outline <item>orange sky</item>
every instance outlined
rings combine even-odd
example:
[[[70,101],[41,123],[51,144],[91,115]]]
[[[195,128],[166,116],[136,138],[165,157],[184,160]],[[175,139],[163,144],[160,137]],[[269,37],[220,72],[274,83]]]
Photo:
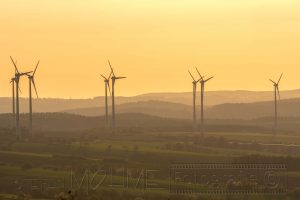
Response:
[[[28,70],[33,68],[39,58],[41,61],[36,80],[39,91],[41,97],[85,98],[103,95],[103,83],[99,75],[101,73],[108,74],[107,57],[111,60],[117,75],[127,75],[129,79],[117,81],[116,94],[126,96],[152,92],[171,92],[190,91],[192,86],[187,70],[197,66],[204,74],[217,76],[207,86],[207,90],[271,90],[272,86],[267,78],[276,78],[284,71],[281,89],[291,89],[300,88],[299,68],[300,64],[300,4],[299,0],[179,0],[28,0],[8,0],[0,2],[0,96],[11,96],[9,81],[14,72],[9,59],[10,54],[17,60],[21,70]],[[22,96],[27,96],[28,81],[24,78],[21,84]]]

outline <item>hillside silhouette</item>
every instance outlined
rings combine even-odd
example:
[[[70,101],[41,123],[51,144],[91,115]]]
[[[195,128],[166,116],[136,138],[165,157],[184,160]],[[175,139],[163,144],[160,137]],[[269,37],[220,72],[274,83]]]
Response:
[[[70,132],[71,135],[79,132],[109,132],[110,125],[107,127],[104,116],[86,116],[64,113],[35,113],[33,116],[34,120],[33,127],[35,131],[40,133],[55,132]],[[116,115],[118,128],[129,132],[154,131],[192,131],[192,120],[186,119],[167,118],[138,113],[123,113]],[[273,123],[273,117],[263,117],[249,120],[235,119],[206,119],[206,127],[208,131],[225,132],[249,132],[272,133]],[[300,134],[300,124],[298,123],[300,117],[280,117],[279,129],[286,133]],[[8,130],[13,130],[15,126],[15,122],[13,118],[12,114],[0,114],[0,132]],[[29,114],[22,114],[20,117],[21,128],[25,134],[28,133],[28,126]]]
[[[273,91],[207,91],[205,95],[205,105],[208,107],[228,103],[248,103],[266,101],[273,101]],[[48,98],[33,99],[33,112],[60,112],[66,110],[72,110],[76,109],[89,108],[100,107],[104,106],[104,99],[105,98],[102,96],[86,99],[70,99]],[[118,105],[126,103],[132,103],[142,101],[162,101],[166,102],[183,104],[188,105],[192,105],[192,92],[181,92],[177,93],[151,93],[134,96],[126,97],[116,96],[116,104]],[[10,113],[12,109],[10,97],[0,97],[0,113]],[[282,91],[281,94],[282,99],[300,98],[300,89],[296,90]],[[28,98],[20,98],[20,112],[28,112]],[[197,103],[200,103],[199,94],[199,90],[197,93]],[[110,97],[109,102],[110,104]]]
[[[245,103],[229,103],[213,106],[206,108],[205,114],[207,118],[216,119],[251,119],[265,117],[270,117],[274,115],[274,108],[273,110],[274,102],[272,101],[263,101],[265,102]],[[192,106],[187,105],[178,103],[174,103],[159,101],[139,101],[141,102],[129,103],[121,104],[116,107],[118,113],[141,113],[154,116],[170,118],[187,119],[192,119]],[[300,116],[300,99],[285,99],[278,102],[278,112],[279,116],[286,117],[296,117]],[[86,108],[78,109],[64,110],[64,112],[69,113],[87,116],[98,116],[103,115],[104,111],[104,107],[94,107],[92,108]],[[200,116],[199,109],[197,111],[198,117]]]

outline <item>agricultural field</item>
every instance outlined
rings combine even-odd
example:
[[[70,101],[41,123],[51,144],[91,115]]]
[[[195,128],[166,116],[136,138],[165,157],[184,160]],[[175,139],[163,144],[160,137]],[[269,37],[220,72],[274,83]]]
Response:
[[[106,133],[100,134],[92,133],[86,133],[79,135],[62,134],[37,135],[33,137],[17,141],[11,136],[1,134],[0,167],[1,180],[0,185],[1,199],[65,199],[69,198],[88,199],[207,199],[215,198],[220,199],[248,199],[247,195],[238,194],[224,195],[213,194],[183,193],[179,194],[170,190],[170,166],[179,163],[218,163],[255,164],[260,163],[264,164],[273,163],[286,165],[287,169],[282,176],[288,176],[288,182],[285,193],[275,198],[284,199],[298,199],[300,182],[300,135],[282,135],[274,136],[270,134],[256,133],[233,133],[209,132],[202,138],[198,133],[186,132],[148,132],[113,134]],[[254,199],[273,199],[274,196],[257,194]],[[175,186],[183,189],[190,186],[190,182],[181,182]],[[208,186],[200,183],[197,191],[205,191]]]

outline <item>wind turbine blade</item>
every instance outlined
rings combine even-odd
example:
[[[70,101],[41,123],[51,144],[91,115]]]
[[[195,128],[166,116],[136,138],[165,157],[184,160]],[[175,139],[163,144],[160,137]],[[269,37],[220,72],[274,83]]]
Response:
[[[278,85],[282,77],[283,73],[282,73],[277,83]]]
[[[39,98],[38,95],[35,83],[34,78],[32,78],[32,81],[34,88],[37,98]]]
[[[108,79],[103,75],[101,73],[100,76],[101,76],[106,80]]]
[[[15,64],[17,67],[17,60],[15,60]],[[15,73],[17,73],[17,70],[15,68]]]
[[[20,76],[27,75],[33,72],[31,71],[27,72],[25,72],[20,74]]]
[[[211,79],[215,77],[213,76],[205,80],[205,82],[209,81]]]
[[[15,70],[18,74],[19,73],[18,69],[16,65],[16,64],[11,56],[10,57],[10,58],[15,68]]]
[[[115,79],[123,79],[128,77],[115,77]]]
[[[111,78],[112,72],[111,72],[108,78],[108,80]]]
[[[111,70],[111,72],[113,75],[114,76],[115,76],[114,71],[109,60],[108,61],[109,65]]]
[[[108,63],[111,68],[111,64],[109,59],[108,58]]]
[[[279,87],[278,85],[276,86],[277,90],[277,94],[280,100],[280,96]]]
[[[40,61],[38,61],[32,76],[34,76],[38,67]]]
[[[202,76],[197,68],[198,67],[195,67],[197,72],[202,80],[205,78]]]
[[[276,84],[272,79],[268,79],[273,83]]]
[[[192,79],[195,81],[195,80],[191,73],[189,72],[191,71],[188,71]]]

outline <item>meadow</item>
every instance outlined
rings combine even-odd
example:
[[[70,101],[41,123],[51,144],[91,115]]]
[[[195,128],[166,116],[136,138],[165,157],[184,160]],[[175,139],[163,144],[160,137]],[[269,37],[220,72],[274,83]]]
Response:
[[[85,132],[74,134],[67,132],[56,132],[41,135],[37,134],[22,140],[16,140],[14,134],[8,134],[8,129],[1,133],[0,147],[1,199],[56,199],[70,198],[68,191],[76,192],[77,199],[121,199],[133,199],[137,198],[148,199],[212,199],[206,195],[200,194],[172,194],[169,189],[170,179],[170,166],[174,163],[282,163],[287,164],[288,168],[287,174],[289,179],[288,191],[286,195],[281,195],[282,199],[297,199],[299,194],[300,172],[300,136],[293,134],[282,134],[275,136],[271,134],[250,132],[209,132],[202,138],[199,133],[184,131],[158,131],[120,132],[113,135],[106,131]],[[247,195],[214,195],[215,199],[248,199]],[[145,187],[145,171],[150,171],[152,175],[151,183],[155,183],[156,187],[151,189]],[[88,180],[97,183],[101,182],[101,186],[91,190]],[[274,196],[256,195],[256,199],[272,199]],[[183,188],[191,183],[180,183]],[[74,178],[77,182],[74,186],[72,182]]]
[[[68,196],[68,191],[76,190],[76,195],[82,199],[127,199],[211,199],[211,195],[183,194],[174,194],[169,191],[170,166],[174,163],[280,163],[287,164],[289,182],[287,194],[281,196],[281,199],[297,199],[299,194],[300,172],[300,136],[291,134],[274,136],[270,134],[260,133],[252,133],[208,132],[203,139],[199,133],[187,132],[165,132],[149,131],[134,133],[117,133],[113,135],[106,132],[97,134],[95,130],[93,133],[71,134],[62,132],[46,135],[36,135],[32,137],[17,141],[13,135],[8,136],[6,132],[1,134],[0,151],[1,194],[4,199],[59,199]],[[145,174],[147,170],[153,172],[151,182],[156,184],[156,188],[149,189],[145,188]],[[247,195],[212,195],[218,199],[248,199]],[[93,190],[86,184],[92,177],[95,184],[101,182],[101,186]],[[273,199],[273,196],[256,195],[255,199]],[[75,187],[71,185],[72,173],[77,176]]]

